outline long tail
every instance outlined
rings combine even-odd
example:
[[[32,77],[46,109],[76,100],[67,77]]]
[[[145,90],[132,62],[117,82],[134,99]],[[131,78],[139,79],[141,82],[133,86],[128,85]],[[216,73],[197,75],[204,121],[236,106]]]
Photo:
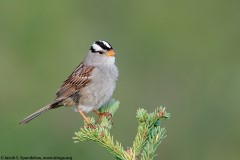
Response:
[[[53,104],[49,104],[44,107],[33,113],[25,118],[21,121],[20,120],[19,124],[25,124],[37,117],[49,110],[53,108]]]

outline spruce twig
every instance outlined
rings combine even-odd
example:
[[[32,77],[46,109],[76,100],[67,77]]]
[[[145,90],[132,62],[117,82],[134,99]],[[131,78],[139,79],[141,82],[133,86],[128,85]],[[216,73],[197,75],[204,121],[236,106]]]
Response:
[[[116,159],[121,160],[136,160],[138,157],[142,160],[152,160],[156,156],[155,151],[156,153],[157,148],[161,142],[166,136],[165,135],[166,131],[165,128],[161,128],[160,125],[161,121],[170,117],[170,114],[166,112],[164,107],[160,106],[152,113],[147,113],[147,111],[143,109],[137,109],[137,117],[139,125],[137,134],[133,142],[133,147],[129,148],[125,151],[121,144],[117,141],[114,142],[113,137],[110,133],[110,130],[112,126],[111,120],[105,117],[101,119],[100,123],[95,125],[96,127],[95,129],[89,128],[86,123],[84,127],[79,130],[81,131],[75,132],[74,142],[85,141],[89,140],[97,142],[108,150],[115,155]],[[114,115],[119,107],[119,101],[112,100],[105,106],[101,107],[100,112],[108,112]],[[91,117],[90,120],[93,125],[95,122],[94,118]]]

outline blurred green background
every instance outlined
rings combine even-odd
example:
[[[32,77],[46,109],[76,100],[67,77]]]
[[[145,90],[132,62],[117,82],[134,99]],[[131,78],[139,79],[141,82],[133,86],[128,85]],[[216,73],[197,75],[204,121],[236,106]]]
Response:
[[[118,1],[111,1],[43,0],[0,0],[0,96],[0,134],[0,154],[5,156],[71,156],[75,159],[115,159],[105,149],[92,142],[83,142],[74,144],[72,139],[73,135],[83,124],[82,118],[70,108],[61,108],[49,112],[27,125],[17,125],[21,119],[43,106],[55,98],[54,94],[62,83],[84,57],[93,41],[100,39],[109,41],[117,53],[116,62],[120,71],[120,75],[114,97],[121,101],[121,106],[114,118],[114,126],[112,130],[115,139],[119,140],[125,146],[131,146],[137,129],[136,110],[142,106],[150,112],[160,105],[167,106],[167,110],[173,116],[162,124],[167,128],[167,137],[159,147],[157,159],[177,160],[230,160],[240,160],[240,127],[239,123],[240,107],[240,17],[240,0],[204,0],[200,1],[192,0],[130,1],[126,0]]]

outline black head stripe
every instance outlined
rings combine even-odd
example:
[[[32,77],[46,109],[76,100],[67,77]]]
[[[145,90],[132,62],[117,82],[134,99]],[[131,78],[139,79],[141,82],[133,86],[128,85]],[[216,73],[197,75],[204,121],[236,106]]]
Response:
[[[111,50],[112,48],[112,47],[108,42],[104,41],[96,41],[95,44],[99,45],[102,49],[107,50]]]
[[[97,41],[95,41],[92,45],[90,49],[91,52],[96,53],[102,54],[108,51],[112,50],[112,47],[108,42],[99,40]]]
[[[90,49],[92,51],[90,52],[94,52],[92,53],[96,52],[93,47],[92,45]]]

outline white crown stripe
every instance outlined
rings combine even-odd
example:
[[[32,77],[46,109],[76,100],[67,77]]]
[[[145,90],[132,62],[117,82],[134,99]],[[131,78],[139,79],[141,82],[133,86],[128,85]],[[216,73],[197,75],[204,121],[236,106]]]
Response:
[[[92,45],[92,46],[95,51],[99,51],[103,50],[99,45],[95,44]]]
[[[109,48],[111,48],[110,44],[105,41],[100,41],[103,43],[105,43],[103,44]]]

